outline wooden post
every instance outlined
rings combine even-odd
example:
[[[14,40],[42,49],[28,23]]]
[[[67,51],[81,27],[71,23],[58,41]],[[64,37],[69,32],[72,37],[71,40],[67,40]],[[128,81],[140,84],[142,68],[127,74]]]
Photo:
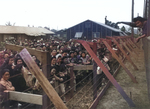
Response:
[[[97,96],[97,89],[98,85],[97,82],[98,84],[97,79],[97,65],[95,61],[93,61],[93,100],[95,100]],[[93,43],[93,51],[95,54],[96,56],[97,54],[97,43]]]
[[[134,14],[134,0],[132,0],[132,11],[131,15],[132,13],[131,22],[133,22]],[[134,28],[132,26],[132,37],[134,37]]]
[[[147,27],[147,37],[142,39],[143,43],[144,54],[145,60],[146,73],[147,85],[148,89],[148,93],[149,103],[150,101],[150,66],[149,68],[150,64],[150,49],[149,51],[150,45],[150,30],[149,32],[150,29],[150,0],[147,0],[146,5],[148,5],[149,6],[148,9],[149,10],[147,14],[148,14]]]
[[[74,77],[73,66],[70,66],[70,78],[73,78],[73,79],[70,80],[70,88],[71,86],[70,95],[71,99],[72,98],[74,93],[74,87],[77,87],[75,86],[74,86]]]
[[[57,93],[47,79],[37,65],[30,55],[28,51],[25,49],[24,49],[19,53],[22,58],[28,67],[30,72],[34,73],[33,74],[39,82],[44,91],[53,103],[57,109],[67,109],[66,105],[65,105]]]
[[[48,78],[48,73],[50,73],[50,67],[47,66],[50,65],[50,54],[47,52],[41,52],[41,61],[42,67],[42,71],[46,78]],[[50,100],[46,94],[45,93],[43,89],[43,96],[44,94],[43,99],[43,104],[42,109],[50,109]]]

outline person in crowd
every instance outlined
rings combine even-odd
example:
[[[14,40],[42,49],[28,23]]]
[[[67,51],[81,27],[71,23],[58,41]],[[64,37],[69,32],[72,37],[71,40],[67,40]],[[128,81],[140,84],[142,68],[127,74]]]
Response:
[[[0,85],[2,85],[2,87],[0,87],[0,91],[3,92],[7,92],[16,90],[15,89],[15,88],[9,80],[10,76],[10,75],[9,71],[10,73],[9,69],[5,69],[1,71],[1,73],[0,77],[1,77],[0,81]]]
[[[22,70],[24,66],[23,61],[21,58],[16,58],[14,64],[15,64],[14,71],[14,77],[11,78],[11,80],[14,87],[15,85],[16,91],[22,92],[26,89],[28,88],[26,84],[25,77],[24,79],[23,75],[20,74],[22,74]],[[18,75],[19,74],[21,75]],[[16,75],[18,76],[15,76]]]
[[[0,100],[0,107],[1,109],[4,108],[9,108],[10,104],[10,103],[9,99],[8,101],[6,101],[4,96],[2,94],[3,92],[7,92],[6,93],[10,91],[15,91],[15,88],[9,80],[10,75],[9,70],[10,69],[3,69],[0,73],[0,94],[1,92],[0,97],[1,95]]]
[[[8,52],[4,52],[4,60],[5,60],[10,56]]]
[[[90,61],[88,61],[89,56],[88,58],[85,52],[82,52],[81,55],[82,63],[83,65],[87,65],[90,64]]]
[[[57,53],[55,49],[53,51],[52,49],[51,56],[52,57],[56,57]]]
[[[135,18],[134,17],[133,21],[136,25],[137,27],[142,28],[142,36],[141,36],[137,38],[136,37],[136,42],[139,42],[140,39],[146,37],[147,37],[147,24],[148,26],[147,19],[145,18],[143,18],[139,16]]]
[[[42,48],[43,51],[47,51],[46,46],[44,44]]]
[[[77,64],[81,64],[82,63],[82,59],[81,59],[78,51],[74,51],[74,57],[76,61]]]
[[[14,61],[14,57],[13,56],[9,56],[11,57],[8,57],[2,65],[1,64],[0,70],[7,69],[9,69],[10,73],[9,71],[11,77],[12,76],[14,75],[14,67],[16,66],[13,65]]]
[[[38,60],[36,56],[33,55],[32,57],[33,59],[39,67],[41,70],[41,64],[39,60]]]
[[[63,81],[62,80],[62,79],[58,77],[59,69],[56,64],[56,57],[52,57],[51,60],[50,64],[51,62],[50,69],[50,77],[49,75],[50,79],[50,83],[54,83],[53,86],[56,87],[58,86],[58,81],[54,81],[57,80]]]
[[[67,50],[63,50],[62,55],[62,57],[67,57],[68,55],[68,51]]]
[[[59,68],[62,62],[62,56],[60,55],[59,54],[56,58],[56,64]]]
[[[74,51],[71,51],[69,54],[69,58],[70,56],[69,61],[69,62],[75,64],[73,65],[77,64],[77,58],[74,57]]]

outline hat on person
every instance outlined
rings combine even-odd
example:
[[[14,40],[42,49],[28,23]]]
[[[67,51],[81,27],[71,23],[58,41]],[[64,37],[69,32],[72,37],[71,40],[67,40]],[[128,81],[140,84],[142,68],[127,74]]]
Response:
[[[57,60],[59,56],[60,57],[61,56],[62,58],[62,55],[61,54],[57,54],[56,57]]]

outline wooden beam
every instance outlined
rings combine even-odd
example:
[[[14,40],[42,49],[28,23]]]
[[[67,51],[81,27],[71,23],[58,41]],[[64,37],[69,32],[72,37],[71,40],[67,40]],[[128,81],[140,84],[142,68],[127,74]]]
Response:
[[[135,78],[126,67],[122,61],[116,54],[114,50],[112,50],[112,49],[108,43],[104,40],[103,41],[103,42],[107,48],[112,54],[112,55],[120,64],[124,69],[129,76],[132,80],[134,83],[138,83],[136,79]]]
[[[50,74],[48,74],[50,70],[50,67],[47,66],[50,65],[50,56],[48,52],[41,52],[41,61],[42,67],[42,71],[46,78],[50,78],[47,76]],[[49,107],[50,103],[50,100],[47,95],[46,95],[44,91],[43,90],[43,95],[45,95],[43,98],[43,102],[42,109],[46,109],[44,108],[49,109],[50,109],[50,105]]]
[[[125,42],[121,39],[120,38],[121,43],[130,54],[132,54],[132,51],[126,46]]]
[[[29,103],[32,104],[42,105],[43,104],[42,101],[42,95],[33,94],[27,93],[18,92],[14,91],[11,91],[7,94],[9,94],[9,99],[12,100],[23,102]]]
[[[24,49],[19,53],[22,58],[28,67],[30,72],[34,73],[33,74],[39,82],[42,88],[49,98],[53,103],[55,106],[55,108],[60,109],[67,109],[66,105],[65,105],[55,90],[44,75],[35,62],[32,58],[28,51],[26,50],[28,49]]]
[[[137,43],[135,43],[130,39],[127,39],[139,50],[141,49],[135,44]]]
[[[73,70],[93,70],[93,65],[77,65],[75,66],[74,66]]]
[[[97,65],[95,61],[93,61],[93,100],[95,100],[97,96],[97,92],[98,82],[96,81],[98,80],[97,76],[98,78],[97,73]],[[97,43],[93,43],[93,48],[92,46],[93,51],[95,54],[96,56],[97,54]]]
[[[70,93],[70,98],[72,98],[74,94],[74,91],[76,86],[73,85],[75,85],[74,82],[75,79],[73,69],[75,68],[72,66],[70,66],[70,77],[72,78],[74,78],[70,80],[70,84],[71,88]]]
[[[110,73],[108,70],[103,64],[92,50],[88,44],[84,41],[80,40],[82,41],[78,40],[78,42],[80,42],[91,56],[93,59],[102,70],[107,77],[116,88],[118,91],[126,101],[129,105],[129,106],[134,107],[135,107],[135,104],[133,102],[124,91],[117,82],[114,78]]]
[[[138,70],[137,66],[136,66],[130,58],[126,53],[121,47],[117,41],[113,38],[114,43],[115,43],[118,47],[128,60],[133,66],[135,69],[136,70]]]
[[[40,62],[42,62],[42,54],[46,52],[42,51],[30,48],[26,48],[31,55],[35,55]],[[4,46],[8,49],[20,52],[20,51],[24,49],[25,47],[17,45],[11,44],[7,44]]]
[[[105,86],[98,95],[97,97],[90,106],[89,109],[96,109],[97,106],[100,100],[102,99],[103,95],[104,95],[111,84],[111,83],[110,79]],[[119,65],[119,66],[114,73],[113,76],[114,78],[116,76],[118,72],[121,67],[121,65]],[[123,62],[125,59],[124,57],[124,59]]]
[[[126,44],[132,51],[133,52],[138,56],[138,54],[135,50],[133,46],[132,46],[128,40],[126,40],[125,44],[126,42]]]

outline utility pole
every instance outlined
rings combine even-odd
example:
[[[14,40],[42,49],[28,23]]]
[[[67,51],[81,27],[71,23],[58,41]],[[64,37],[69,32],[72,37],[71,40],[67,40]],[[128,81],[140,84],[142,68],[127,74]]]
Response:
[[[150,66],[149,68],[150,62],[150,49],[149,51],[150,45],[150,40],[148,39],[150,36],[150,30],[149,32],[150,26],[150,0],[145,0],[144,9],[144,13],[145,11],[144,16],[146,19],[147,17],[147,37],[146,37],[142,39],[143,43],[144,53],[145,62],[146,72],[147,85],[148,89],[148,93],[149,103],[150,101]]]
[[[133,22],[134,14],[134,0],[132,0],[132,14],[131,12],[132,16],[131,14],[132,18],[131,16],[131,22]],[[132,27],[132,37],[134,37],[134,27]]]

